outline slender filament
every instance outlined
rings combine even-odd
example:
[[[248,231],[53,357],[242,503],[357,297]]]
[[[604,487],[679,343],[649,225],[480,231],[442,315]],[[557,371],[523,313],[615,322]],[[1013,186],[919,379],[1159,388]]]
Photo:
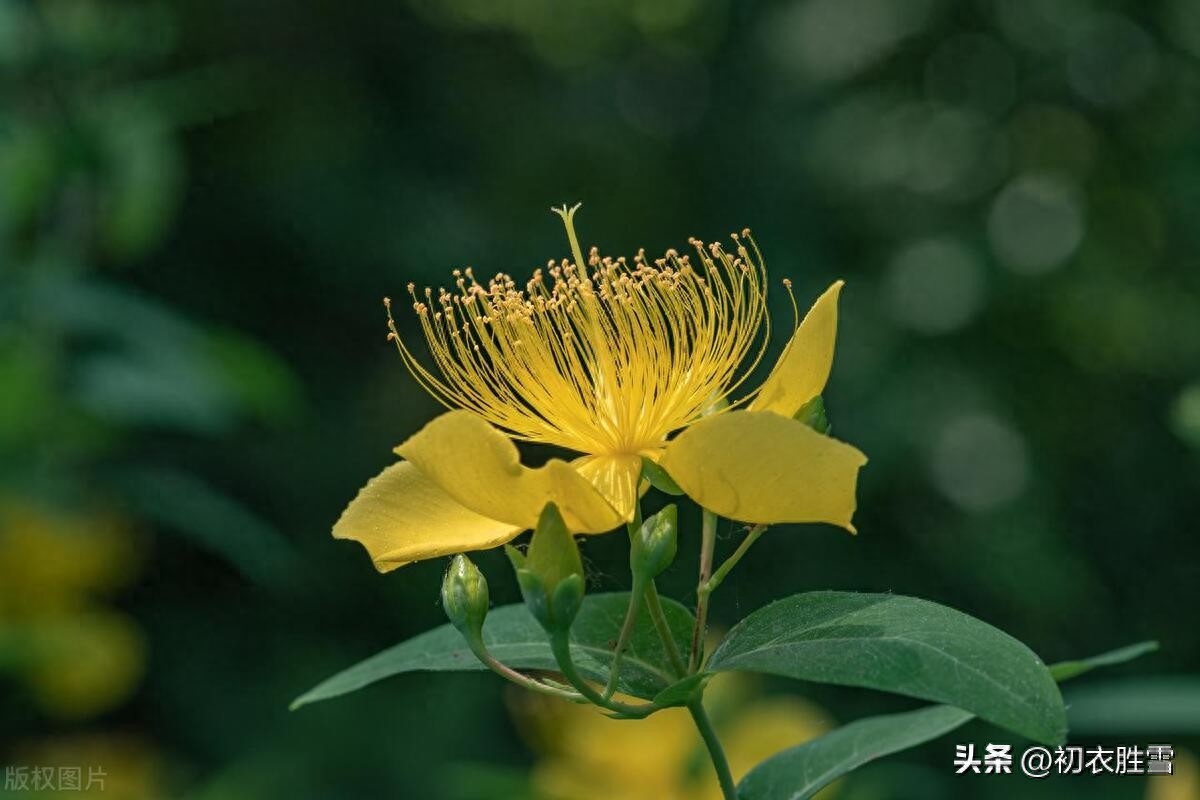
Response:
[[[633,259],[604,257],[593,247],[584,261],[572,224],[576,208],[559,208],[575,256],[534,271],[522,290],[508,274],[500,273],[483,286],[469,268],[452,272],[456,291],[408,288],[435,368],[426,368],[400,338],[388,304],[389,328],[408,369],[427,391],[448,407],[470,409],[518,439],[556,445],[589,454],[634,454],[652,452],[672,432],[694,421],[738,386],[761,357],[769,336],[764,265],[748,230],[732,235],[733,251],[691,238],[694,256],[671,250],[651,262],[641,250]]]

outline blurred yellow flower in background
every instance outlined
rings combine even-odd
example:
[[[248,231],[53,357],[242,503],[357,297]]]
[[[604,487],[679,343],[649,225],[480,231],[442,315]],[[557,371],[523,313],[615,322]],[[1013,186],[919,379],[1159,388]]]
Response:
[[[664,710],[635,724],[610,718],[594,706],[577,705],[522,691],[513,695],[512,708],[520,728],[539,758],[531,777],[536,792],[547,800],[720,800],[721,792],[712,769],[707,765],[703,744],[687,711],[681,708]],[[802,699],[789,696],[757,696],[757,683],[747,676],[731,673],[714,677],[704,700],[721,735],[735,780],[768,756],[818,736],[832,727],[832,722],[821,709]]]
[[[135,539],[119,518],[106,513],[68,513],[12,498],[0,498],[0,675],[8,674],[24,685],[40,709],[52,717],[81,720],[109,710],[128,698],[143,674],[145,657],[143,637],[132,619],[103,605],[102,598],[134,576],[137,566]]]
[[[867,459],[856,449],[815,431],[793,417],[823,391],[833,360],[840,281],[818,298],[761,388],[724,405],[761,359],[769,336],[764,264],[747,230],[733,236],[734,252],[693,239],[694,257],[671,250],[658,260],[602,257],[594,248],[585,259],[573,226],[574,209],[559,209],[574,257],[535,271],[523,290],[504,272],[482,286],[469,270],[453,272],[457,292],[408,289],[439,376],[422,364],[403,341],[389,312],[390,331],[411,374],[449,410],[395,449],[403,459],[369,482],[336,523],[333,536],[361,542],[381,572],[424,558],[498,546],[533,526],[546,503],[554,502],[573,533],[604,533],[634,518],[643,458],[659,462],[692,499],[717,514],[750,523],[827,522],[852,530],[857,472]],[[570,463],[554,458],[538,469],[523,467],[514,440],[557,446],[583,455]]]
[[[1147,779],[1145,800],[1200,800],[1200,762],[1190,751],[1177,747],[1172,760],[1173,772],[1170,776],[1152,776]]]
[[[85,604],[93,597],[121,587],[133,577],[138,566],[134,539],[124,521],[109,513],[72,514],[11,497],[0,497],[0,618],[43,615]]]
[[[72,798],[76,800],[155,800],[168,797],[166,767],[156,750],[146,742],[136,737],[115,734],[74,735],[26,743],[11,754],[14,765],[53,771],[52,788],[26,792],[18,791],[17,796],[47,800],[51,798]],[[77,784],[64,781],[63,768],[77,777]]]

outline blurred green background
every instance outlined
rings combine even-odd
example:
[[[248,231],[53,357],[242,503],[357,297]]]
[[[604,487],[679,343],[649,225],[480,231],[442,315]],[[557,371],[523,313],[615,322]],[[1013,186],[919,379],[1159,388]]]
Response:
[[[1168,779],[1077,777],[1043,782],[953,776],[954,742],[1008,741],[983,724],[859,772],[838,789],[840,798],[1066,797],[1197,798],[1200,784],[1186,752],[1200,752],[1200,28],[1196,0],[1112,3],[1084,0],[729,0],[412,0],[408,2],[0,0],[0,765],[103,765],[111,798],[527,798],[538,750],[514,698],[490,675],[410,676],[291,714],[287,702],[332,672],[440,622],[438,561],[378,577],[358,546],[332,540],[328,529],[359,486],[393,459],[389,449],[438,413],[386,342],[381,298],[413,281],[438,285],[458,265],[522,275],[567,249],[549,205],[582,200],[581,236],[611,254],[661,250],[752,226],[775,282],[788,275],[805,306],[834,278],[846,278],[838,358],[826,397],[836,433],[867,452],[856,539],[829,527],[779,528],[760,541],[715,599],[714,621],[725,626],[777,596],[819,587],[899,592],[951,604],[1011,632],[1051,662],[1153,637],[1161,652],[1070,687],[1074,740],[1087,744],[1174,743],[1181,774]],[[915,704],[868,692],[768,683],[758,693],[802,695],[839,722]],[[584,543],[594,591],[626,586],[623,535]],[[693,599],[696,536],[659,586],[686,603]],[[497,603],[518,597],[500,554],[481,555]],[[785,295],[775,292],[775,313],[790,320]]]

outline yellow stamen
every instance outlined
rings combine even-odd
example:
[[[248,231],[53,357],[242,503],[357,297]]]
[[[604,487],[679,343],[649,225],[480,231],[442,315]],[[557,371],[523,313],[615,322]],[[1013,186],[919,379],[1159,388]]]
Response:
[[[769,334],[764,266],[748,230],[733,235],[734,253],[691,239],[696,258],[671,250],[651,264],[641,250],[631,264],[624,258],[602,257],[594,247],[585,259],[572,222],[578,207],[555,209],[564,222],[573,257],[536,270],[521,290],[510,276],[500,272],[483,287],[469,269],[453,271],[456,291],[425,289],[422,299],[410,283],[409,293],[440,378],[420,363],[400,338],[388,302],[388,327],[412,375],[444,405],[469,409],[520,439],[557,445],[589,454],[634,454],[658,448],[670,433],[695,421],[714,399],[730,394],[761,359]],[[755,256],[741,243],[748,238]],[[757,339],[758,351],[747,359]]]

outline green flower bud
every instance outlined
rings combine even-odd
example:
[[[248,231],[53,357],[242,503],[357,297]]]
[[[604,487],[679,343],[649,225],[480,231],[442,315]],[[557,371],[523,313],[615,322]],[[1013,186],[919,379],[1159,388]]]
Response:
[[[548,631],[568,629],[582,601],[584,590],[584,577],[582,563],[578,548],[559,511],[553,503],[548,503],[541,514],[527,554],[523,555],[513,547],[506,549],[513,564],[524,599],[531,613]]]
[[[794,415],[795,419],[822,434],[829,434],[831,426],[827,418],[823,397],[819,395],[806,402]]]
[[[481,641],[482,629],[489,607],[489,591],[485,576],[465,555],[459,554],[453,559],[442,583],[442,602],[444,610],[451,622],[469,642]]]
[[[649,581],[661,573],[672,563],[677,551],[677,507],[672,503],[653,516],[647,518],[631,538],[630,565],[635,581]]]
[[[541,579],[548,594],[552,594],[562,580],[572,575],[583,577],[583,567],[578,547],[555,504],[549,502],[542,511],[526,557],[526,567]]]
[[[569,628],[581,607],[585,592],[584,581],[582,575],[570,575],[561,581],[554,591],[551,602],[551,615],[556,624],[565,629]]]

